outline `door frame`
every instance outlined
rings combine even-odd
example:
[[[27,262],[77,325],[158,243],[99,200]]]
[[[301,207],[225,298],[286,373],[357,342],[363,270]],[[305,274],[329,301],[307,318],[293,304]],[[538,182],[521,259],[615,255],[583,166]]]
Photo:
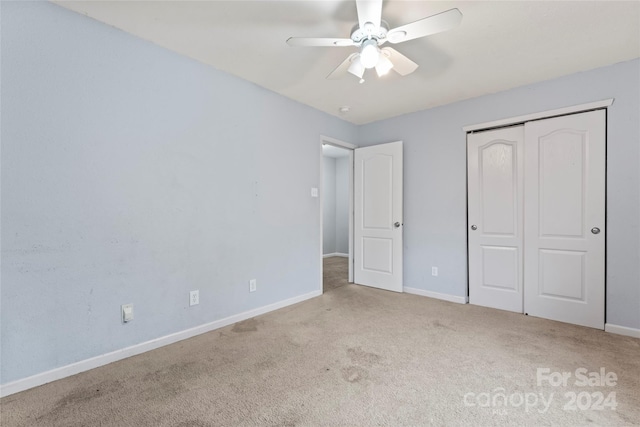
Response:
[[[473,133],[518,125],[523,125],[527,122],[546,119],[597,110],[604,109],[605,111],[614,103],[614,98],[603,100],[534,113],[466,126],[462,127],[465,134],[465,164],[468,165],[468,136]],[[467,246],[466,250],[467,266],[467,288],[466,300],[469,301],[469,225],[468,176],[466,172],[467,177],[465,182],[466,192],[466,242]],[[606,324],[606,303],[607,297],[606,292],[607,250],[607,235],[605,235],[605,276],[604,280],[605,290],[604,306],[605,314],[605,326]],[[607,168],[605,163],[605,227],[607,227],[606,185],[607,177]],[[605,132],[605,159],[606,157],[607,134]],[[605,117],[605,122],[608,118],[608,113]]]
[[[354,260],[353,253],[354,231],[353,225],[354,215],[354,150],[359,146],[324,135],[320,135],[320,144],[318,145],[320,162],[319,175],[319,195],[320,201],[319,206],[320,228],[319,226],[320,246],[320,292],[323,293],[323,219],[324,193],[324,158],[322,149],[323,145],[329,145],[344,149],[349,150],[349,159],[348,163],[349,173],[348,196],[349,200],[348,243],[348,282],[353,283],[353,265]]]

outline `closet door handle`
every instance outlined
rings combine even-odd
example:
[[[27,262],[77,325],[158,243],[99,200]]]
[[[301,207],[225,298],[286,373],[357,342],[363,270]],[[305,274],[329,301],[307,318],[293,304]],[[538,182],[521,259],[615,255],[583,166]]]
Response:
[[[591,230],[592,234],[599,234],[601,230],[597,227],[593,227]]]
[[[475,230],[473,231],[477,230],[477,226],[475,225],[471,225],[471,230]]]

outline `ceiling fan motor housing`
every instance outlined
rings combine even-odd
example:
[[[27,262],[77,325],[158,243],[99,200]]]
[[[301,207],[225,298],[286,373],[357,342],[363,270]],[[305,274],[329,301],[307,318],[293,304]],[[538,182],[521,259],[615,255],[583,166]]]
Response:
[[[372,23],[367,23],[364,28],[360,28],[358,24],[353,27],[351,31],[351,39],[354,43],[359,44],[370,38],[374,39],[380,44],[384,43],[386,39],[389,27],[386,21],[382,20],[380,26],[376,28]],[[369,24],[372,26],[369,28]]]

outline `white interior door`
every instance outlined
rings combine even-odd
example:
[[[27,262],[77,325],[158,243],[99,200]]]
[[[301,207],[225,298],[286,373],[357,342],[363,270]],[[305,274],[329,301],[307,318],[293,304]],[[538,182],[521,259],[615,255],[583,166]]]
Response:
[[[604,328],[605,256],[605,110],[591,112],[526,123],[525,128],[525,220],[525,312],[531,315],[602,329]]]
[[[469,302],[473,304],[523,313],[523,229],[524,127],[518,126],[468,135],[468,211],[469,279]]]
[[[402,230],[403,216],[403,171],[402,142],[384,144],[355,149],[354,182],[354,282],[359,284],[398,292],[402,292],[403,282]]]

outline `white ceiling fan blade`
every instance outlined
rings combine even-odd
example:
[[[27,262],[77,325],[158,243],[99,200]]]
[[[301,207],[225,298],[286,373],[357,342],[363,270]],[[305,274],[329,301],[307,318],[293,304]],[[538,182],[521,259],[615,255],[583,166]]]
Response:
[[[374,24],[374,28],[378,28],[381,22],[382,4],[382,0],[356,0],[357,10],[359,25],[360,29],[365,29],[365,25],[368,21]]]
[[[417,64],[405,56],[394,49],[390,47],[386,47],[381,49],[384,55],[387,56],[393,65],[393,70],[399,74],[405,76],[414,72],[418,68],[418,64]]]
[[[342,47],[353,46],[354,44],[353,40],[344,38],[317,38],[295,37],[291,37],[286,41],[289,46],[298,47],[326,47],[335,46]]]
[[[398,43],[418,38],[427,36],[448,30],[456,27],[461,22],[462,14],[459,10],[454,8],[444,12],[389,30],[387,38],[390,43]]]
[[[343,77],[347,74],[348,70],[351,65],[352,61],[359,53],[352,53],[337,67],[325,78],[331,80],[339,79]]]

